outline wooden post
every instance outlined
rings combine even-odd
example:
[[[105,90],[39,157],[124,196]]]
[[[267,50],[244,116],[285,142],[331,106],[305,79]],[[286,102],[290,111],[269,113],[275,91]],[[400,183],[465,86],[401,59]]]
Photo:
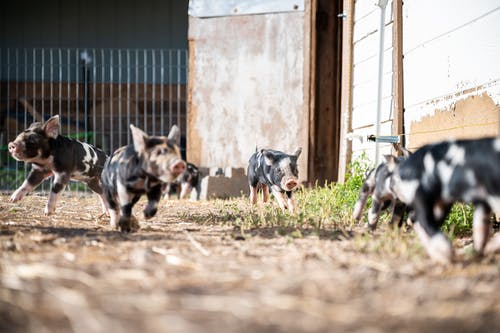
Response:
[[[343,19],[343,30],[342,45],[343,55],[342,59],[341,100],[341,115],[340,134],[339,157],[338,182],[344,182],[347,167],[351,160],[352,154],[352,142],[347,139],[348,133],[352,132],[352,85],[353,63],[353,38],[354,16],[354,0],[344,0],[343,5],[343,12],[347,15]]]
[[[393,112],[392,135],[401,135],[401,143],[404,148],[405,145],[404,128],[404,91],[403,87],[404,83],[403,78],[403,31],[402,12],[403,0],[393,0],[393,64],[393,83],[394,95]]]

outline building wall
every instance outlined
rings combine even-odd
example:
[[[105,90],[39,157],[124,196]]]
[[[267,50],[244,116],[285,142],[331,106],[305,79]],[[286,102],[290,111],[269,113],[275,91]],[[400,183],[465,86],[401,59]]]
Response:
[[[308,61],[304,56],[305,50],[309,50],[309,34],[305,22],[307,14],[303,11],[207,18],[190,17],[189,30],[190,75],[188,97],[189,103],[187,160],[206,167],[245,167],[256,146],[263,148],[272,148],[292,153],[298,145],[303,147],[299,168],[302,179],[307,175],[308,138],[308,104],[306,96],[308,87],[304,78],[308,67],[304,64]]]
[[[500,64],[498,60],[500,53],[500,7],[497,0],[474,1],[456,0],[435,1],[431,0],[406,0],[403,4],[404,133],[392,133],[393,109],[393,29],[392,0],[387,4],[386,15],[381,135],[398,134],[406,142],[406,146],[413,150],[427,143],[443,139],[500,135]],[[352,135],[352,151],[354,159],[365,151],[370,158],[374,160],[375,144],[366,140],[366,136],[375,133],[377,91],[379,27],[380,10],[373,1],[354,1],[355,9],[353,36]],[[390,152],[390,145],[382,145],[381,153]]]
[[[375,123],[376,119],[378,88],[379,39],[380,35],[379,31],[381,10],[374,1],[367,0],[355,1],[354,7],[353,50],[352,95],[353,101],[351,118],[353,138],[352,145],[352,155],[354,159],[364,152],[371,159],[375,159],[375,143],[366,141],[366,137],[376,133]],[[392,33],[393,29],[392,12],[392,1],[388,1],[385,11],[385,30],[383,63],[383,85],[381,118],[381,135],[390,135],[393,117],[392,110],[392,80],[393,76],[392,67]],[[385,152],[390,151],[390,147],[384,143],[381,150]]]
[[[46,48],[51,47],[74,48],[78,47],[95,48],[187,48],[187,16],[188,0],[45,0],[41,1],[33,0],[0,1],[0,48]]]
[[[412,149],[432,141],[451,138],[476,137],[500,134],[500,7],[498,1],[492,0],[473,1],[457,0],[434,1],[430,0],[406,0],[403,7],[404,53],[405,131],[407,135],[407,146]]]

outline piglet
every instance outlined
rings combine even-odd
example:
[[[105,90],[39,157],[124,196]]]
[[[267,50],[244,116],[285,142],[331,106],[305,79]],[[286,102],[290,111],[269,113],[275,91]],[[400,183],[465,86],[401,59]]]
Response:
[[[268,201],[269,189],[275,197],[281,209],[284,211],[288,208],[291,213],[295,213],[296,205],[293,191],[299,186],[297,160],[303,149],[299,147],[293,154],[289,155],[283,152],[275,150],[267,149],[258,150],[251,156],[247,170],[247,174],[250,191],[250,200],[252,204],[256,204],[257,200],[257,191],[260,184],[262,190],[264,202]]]
[[[107,156],[103,151],[89,144],[66,137],[59,134],[59,116],[55,115],[44,123],[35,122],[24,131],[18,135],[14,141],[8,144],[8,150],[14,159],[32,164],[32,168],[27,178],[19,188],[10,197],[10,202],[16,202],[20,200],[50,176],[54,176],[54,180],[44,212],[48,215],[55,212],[56,203],[59,196],[69,181],[74,180],[86,183],[90,189],[100,195],[103,208],[105,210],[102,188],[100,182],[100,178]]]
[[[137,222],[132,215],[132,209],[143,194],[147,195],[148,203],[144,210],[144,218],[151,218],[156,214],[158,204],[166,184],[172,182],[186,170],[186,164],[181,158],[180,150],[177,144],[180,134],[178,127],[174,125],[167,137],[161,136],[149,136],[134,125],[130,125],[132,136],[133,144],[117,149],[106,163],[101,177],[107,206],[110,217],[110,224],[112,228],[120,227],[121,231],[128,232],[138,228]]]
[[[454,202],[472,203],[475,208],[473,219],[473,245],[476,252],[481,255],[485,249],[489,236],[489,217],[490,213],[500,214],[500,137],[489,138],[445,141],[423,146],[411,155],[407,160],[399,161],[395,158],[391,158],[388,162],[389,169],[394,173],[391,182],[391,187],[401,200],[411,206],[416,215],[416,222],[414,227],[430,257],[436,261],[446,263],[453,261],[454,257],[454,252],[450,242],[442,233],[440,229]]]
[[[169,199],[171,195],[178,194],[179,199],[183,199],[187,197],[191,193],[193,189],[197,188],[199,181],[200,173],[198,168],[195,164],[187,162],[186,165],[186,170],[182,174],[178,176],[176,180],[171,183],[168,183],[165,192],[165,198]]]
[[[400,228],[403,224],[403,216],[408,212],[408,225],[412,224],[411,220],[414,216],[408,210],[406,205],[401,201],[390,187],[390,183],[393,173],[389,168],[387,161],[383,160],[376,168],[372,168],[366,175],[359,193],[358,199],[355,205],[353,213],[353,219],[358,221],[362,218],[363,209],[366,204],[368,197],[372,196],[372,205],[368,213],[368,220],[367,227],[373,230],[376,228],[381,211],[390,208],[392,217],[389,224],[392,228],[396,223]],[[396,158],[398,161],[402,161],[410,156],[410,152],[398,144],[394,144],[395,150],[403,155]],[[389,155],[384,157],[388,159]]]

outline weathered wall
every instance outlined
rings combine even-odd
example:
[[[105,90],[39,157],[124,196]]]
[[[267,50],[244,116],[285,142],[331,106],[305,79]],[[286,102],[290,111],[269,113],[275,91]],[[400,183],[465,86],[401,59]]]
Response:
[[[305,31],[305,13],[301,11],[294,12],[207,18],[189,17],[189,108],[188,119],[189,123],[187,155],[188,160],[199,165],[209,167],[246,167],[250,155],[254,152],[256,145],[260,147],[270,147],[292,153],[297,145],[303,147],[299,168],[302,179],[307,175],[308,137],[308,116],[304,85],[304,54],[309,32]]]
[[[428,0],[405,0],[403,8],[404,127],[404,138],[408,148],[415,149],[427,143],[443,139],[500,135],[500,63],[498,59],[500,52],[500,8],[497,0],[486,0],[477,2],[449,0],[438,1]],[[370,158],[374,158],[375,144],[355,139],[375,133],[377,90],[377,70],[380,10],[373,1],[355,1],[353,43],[352,127],[353,131],[353,158],[365,151]],[[382,113],[381,135],[390,135],[393,121],[392,46],[392,1],[388,2],[386,12]],[[387,145],[382,148],[382,152],[390,150]]]
[[[500,135],[500,43],[500,8],[497,0],[472,1],[458,0],[406,0],[403,7],[404,53],[405,130],[408,148],[417,148],[424,144],[441,139],[495,135]]]

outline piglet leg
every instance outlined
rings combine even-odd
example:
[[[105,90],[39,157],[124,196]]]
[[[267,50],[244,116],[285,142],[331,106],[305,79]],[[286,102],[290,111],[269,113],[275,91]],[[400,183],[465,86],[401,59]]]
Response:
[[[33,168],[30,172],[27,178],[19,188],[12,194],[10,198],[10,202],[16,202],[22,199],[25,195],[29,193],[47,178],[51,176],[52,172],[49,170]]]
[[[56,205],[58,198],[64,189],[70,178],[68,174],[62,173],[56,173],[54,178],[54,182],[50,192],[48,201],[44,211],[45,215],[50,215],[54,213]]]

